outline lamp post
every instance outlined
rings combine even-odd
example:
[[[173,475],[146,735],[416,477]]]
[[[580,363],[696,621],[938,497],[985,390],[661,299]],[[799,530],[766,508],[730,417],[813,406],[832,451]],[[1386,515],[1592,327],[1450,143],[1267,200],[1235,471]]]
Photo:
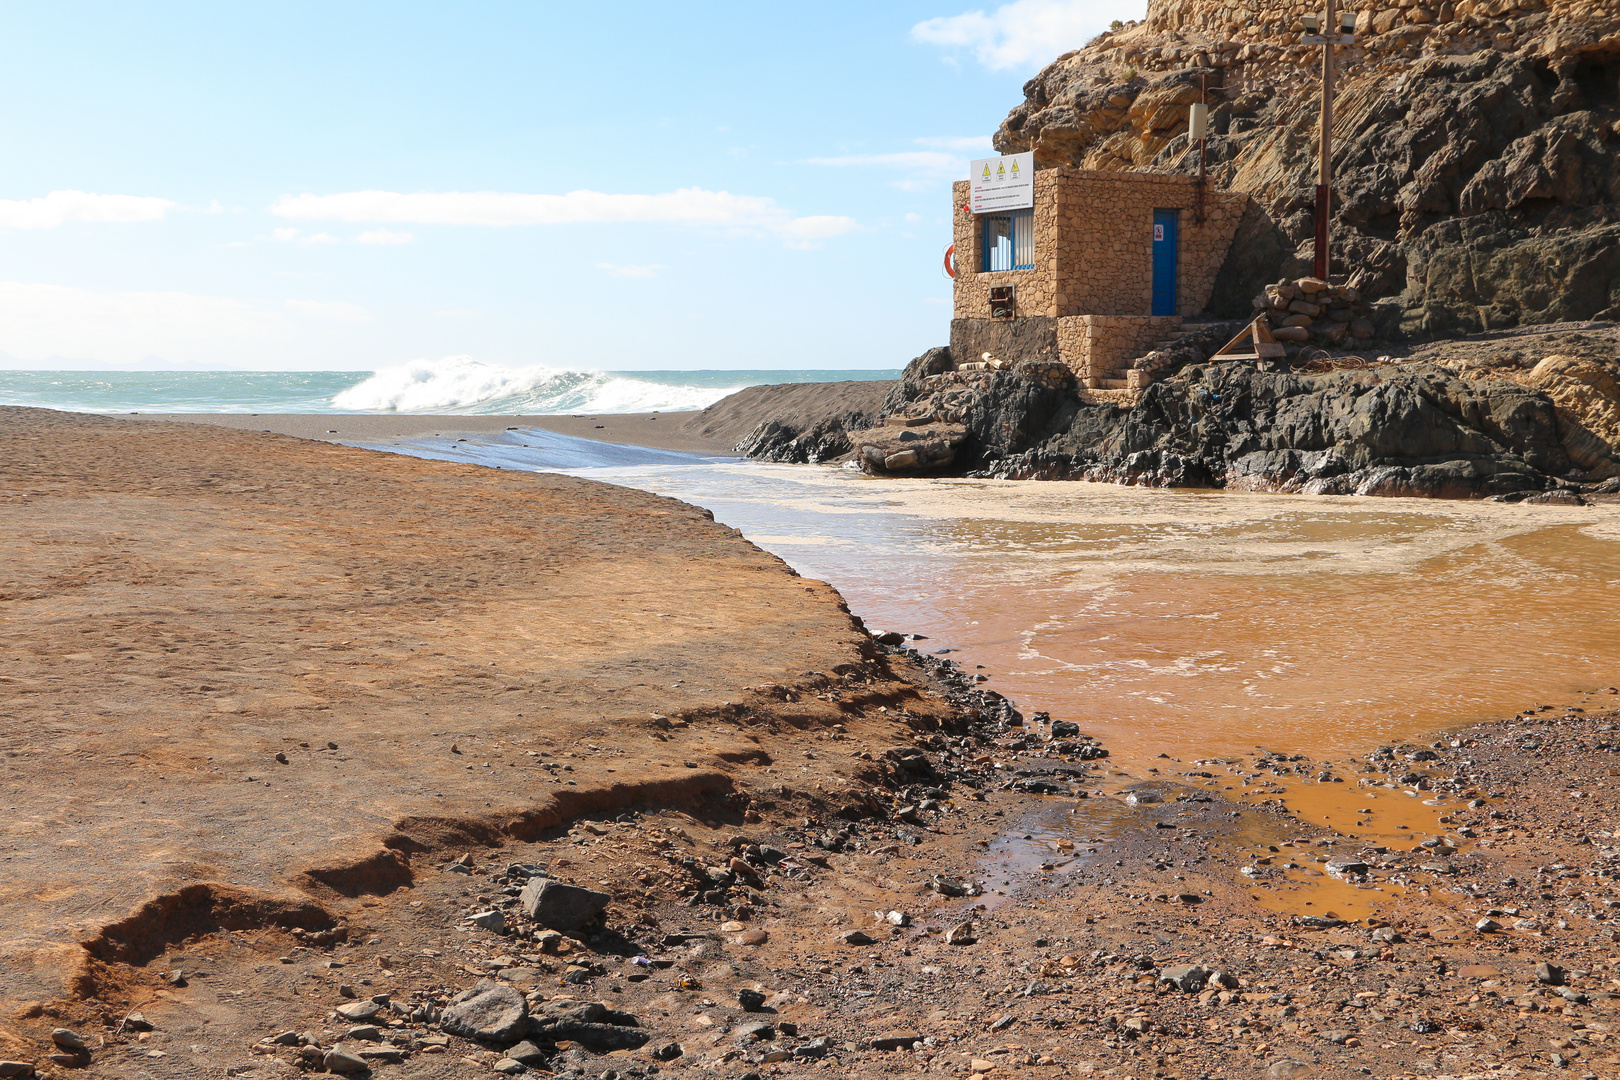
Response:
[[[1327,281],[1329,273],[1329,220],[1331,212],[1331,136],[1335,65],[1334,46],[1354,44],[1355,13],[1346,11],[1336,16],[1335,0],[1326,0],[1326,11],[1319,25],[1317,15],[1304,16],[1306,34],[1300,39],[1303,44],[1323,46],[1322,80],[1322,102],[1320,111],[1319,162],[1315,220],[1314,271],[1317,278]],[[1340,33],[1332,33],[1336,25]]]
[[[1208,90],[1206,77],[1200,76],[1200,102],[1192,105],[1189,111],[1189,140],[1199,145],[1199,166],[1194,218],[1196,224],[1203,225],[1205,218],[1205,190],[1207,175]]]

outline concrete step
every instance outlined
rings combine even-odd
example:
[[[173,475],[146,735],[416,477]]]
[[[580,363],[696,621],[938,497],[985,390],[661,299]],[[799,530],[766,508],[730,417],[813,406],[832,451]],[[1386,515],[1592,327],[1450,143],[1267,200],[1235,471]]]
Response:
[[[1104,378],[1096,381],[1098,384],[1096,388],[1101,389],[1120,390],[1129,388],[1129,383],[1127,379],[1121,378]]]

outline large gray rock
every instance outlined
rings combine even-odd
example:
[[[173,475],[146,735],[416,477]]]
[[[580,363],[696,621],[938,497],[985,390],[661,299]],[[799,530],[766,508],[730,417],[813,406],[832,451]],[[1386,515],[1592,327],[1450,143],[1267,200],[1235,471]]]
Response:
[[[521,908],[530,919],[542,926],[560,931],[568,932],[576,930],[601,914],[612,899],[609,894],[576,886],[567,885],[550,879],[532,878],[524,887],[519,898]]]
[[[481,981],[474,987],[455,996],[442,1012],[441,1027],[446,1033],[480,1041],[508,1044],[518,1041],[529,1027],[527,1005],[523,996],[509,985],[487,979]]]
[[[597,1053],[640,1048],[651,1036],[640,1028],[637,1018],[632,1014],[608,1008],[604,1003],[561,999],[555,999],[540,1006],[540,1012],[530,1018],[528,1028],[530,1038],[545,1042],[571,1041]]]
[[[947,470],[955,460],[958,448],[967,437],[967,428],[957,424],[929,422],[909,424],[902,421],[849,433],[860,466],[869,472],[895,474],[926,474]]]
[[[367,1061],[361,1057],[358,1050],[339,1044],[323,1054],[322,1063],[327,1072],[338,1074],[353,1074],[367,1071],[370,1067]]]

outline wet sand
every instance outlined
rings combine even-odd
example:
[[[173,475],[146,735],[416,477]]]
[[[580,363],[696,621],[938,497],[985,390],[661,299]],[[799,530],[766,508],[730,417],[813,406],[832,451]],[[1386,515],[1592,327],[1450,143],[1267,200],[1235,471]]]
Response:
[[[143,414],[124,417],[132,420],[205,424],[247,431],[271,432],[300,438],[336,442],[381,442],[393,439],[488,434],[516,427],[528,427],[599,441],[702,454],[729,455],[733,444],[683,429],[686,423],[701,414],[675,412],[589,416],[525,415],[325,414],[231,413]]]

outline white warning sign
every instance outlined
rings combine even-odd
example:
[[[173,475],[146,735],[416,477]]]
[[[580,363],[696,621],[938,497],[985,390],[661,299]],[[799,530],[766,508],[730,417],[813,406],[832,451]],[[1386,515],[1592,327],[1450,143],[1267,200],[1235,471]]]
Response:
[[[971,210],[976,213],[1032,208],[1034,201],[1034,174],[1033,151],[1019,154],[975,160],[971,163]]]

